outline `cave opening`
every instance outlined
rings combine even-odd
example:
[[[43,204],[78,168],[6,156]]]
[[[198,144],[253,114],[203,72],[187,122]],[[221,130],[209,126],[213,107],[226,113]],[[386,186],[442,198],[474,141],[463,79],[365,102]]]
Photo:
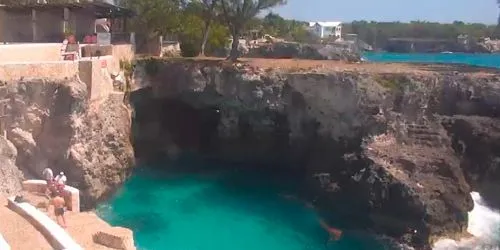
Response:
[[[239,189],[242,180],[253,183],[253,187],[273,186],[276,191],[299,200],[316,208],[316,212],[325,219],[345,229],[366,230],[373,227],[374,219],[369,215],[372,209],[370,185],[363,182],[372,174],[366,171],[361,181],[352,178],[369,167],[370,162],[361,156],[363,138],[361,134],[355,138],[340,138],[334,141],[318,134],[320,124],[314,120],[303,120],[300,126],[304,133],[302,137],[291,138],[289,119],[285,113],[263,110],[257,114],[251,112],[231,114],[234,121],[222,115],[228,115],[227,110],[222,110],[216,105],[205,105],[193,106],[192,101],[186,101],[181,98],[155,98],[143,96],[133,103],[135,114],[133,121],[134,133],[133,143],[136,156],[156,164],[148,164],[161,172],[190,174],[194,173],[213,174],[220,170],[232,172],[231,177],[224,185],[226,189]],[[181,165],[178,161],[165,164],[169,149],[172,144],[179,148]],[[337,184],[343,187],[338,191],[333,191],[323,185],[316,175],[326,173],[330,176],[330,185]],[[399,228],[389,234],[395,235],[401,232]],[[263,129],[261,124],[268,124]]]

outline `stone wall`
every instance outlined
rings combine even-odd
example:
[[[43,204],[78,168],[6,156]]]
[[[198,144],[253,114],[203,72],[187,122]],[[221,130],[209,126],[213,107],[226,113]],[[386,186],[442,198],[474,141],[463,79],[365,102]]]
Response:
[[[108,65],[112,65],[115,60],[110,56],[107,56],[99,58],[95,58],[91,60],[83,60],[79,61],[79,71],[78,75],[80,80],[87,84],[87,90],[89,94],[90,100],[95,100],[105,98],[113,91],[113,85],[108,68]]]
[[[16,63],[0,64],[0,80],[5,82],[16,81],[23,79],[36,79],[42,76],[48,79],[57,80],[71,79],[77,76],[87,85],[87,91],[90,93],[89,98],[95,100],[107,97],[113,90],[112,80],[110,77],[110,72],[119,72],[119,63],[113,56],[106,56],[98,58],[88,58],[78,61],[64,61],[40,63]]]
[[[79,63],[76,61],[59,61],[57,62],[33,63],[18,63],[0,64],[0,81],[16,81],[22,79],[38,78],[42,76],[51,79],[58,80],[67,78],[71,78],[78,75],[79,69]]]
[[[66,205],[69,211],[76,212],[80,212],[80,197],[79,190],[71,186],[65,185],[64,192],[63,196],[66,201]],[[33,193],[45,193],[47,189],[47,182],[44,180],[27,180],[22,182],[23,190]]]
[[[27,44],[0,44],[0,63],[31,62],[61,61],[62,59],[60,50],[61,50],[62,43],[29,43]]]
[[[112,72],[118,72],[120,69],[120,63],[119,65],[120,60],[131,62],[134,59],[135,55],[135,46],[131,44],[121,44],[119,45],[114,45],[112,46],[112,50],[113,62],[110,64],[108,64],[108,69]]]

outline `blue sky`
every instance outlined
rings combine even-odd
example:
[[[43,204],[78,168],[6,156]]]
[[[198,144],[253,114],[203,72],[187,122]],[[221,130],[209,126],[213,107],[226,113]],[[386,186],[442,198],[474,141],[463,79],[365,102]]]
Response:
[[[288,4],[273,10],[286,18],[292,18],[307,21],[339,21],[348,22],[354,20],[395,21],[403,21],[420,20],[441,22],[445,22],[449,23],[455,20],[460,20],[466,22],[477,22],[489,24],[495,24],[498,19],[499,9],[496,0],[288,0]]]

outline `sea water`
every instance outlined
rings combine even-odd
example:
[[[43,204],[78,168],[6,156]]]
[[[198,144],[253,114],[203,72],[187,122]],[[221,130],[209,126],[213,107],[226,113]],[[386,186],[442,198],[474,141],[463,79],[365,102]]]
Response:
[[[156,167],[139,166],[135,174],[118,192],[112,199],[98,206],[97,213],[113,225],[127,227],[133,230],[136,244],[140,250],[284,250],[331,249],[368,250],[391,249],[392,246],[363,231],[346,231],[341,240],[337,242],[327,242],[328,236],[318,223],[319,216],[317,212],[297,200],[285,198],[291,183],[280,183],[280,178],[258,173],[217,171],[201,173],[176,173]],[[486,207],[479,193],[473,192],[474,210],[469,213],[469,222],[468,231],[476,238],[457,241],[443,239],[434,246],[434,250],[500,250],[500,212]],[[364,57],[373,62],[382,62],[457,63],[500,68],[500,55],[490,54],[419,54],[367,53]],[[182,164],[204,164],[199,162]],[[338,221],[339,226],[347,223]]]
[[[487,67],[500,68],[500,54],[477,54],[455,53],[383,53],[369,52],[364,54],[364,58],[371,62],[391,62],[414,63],[445,63],[466,64],[470,65]]]
[[[251,171],[235,171],[221,170],[198,173],[178,173],[142,166],[111,200],[97,207],[98,214],[113,225],[128,227],[134,231],[134,238],[138,249],[201,250],[321,250],[329,249],[360,250],[368,249],[372,250],[389,249],[388,244],[363,231],[353,231],[345,230],[342,238],[335,242],[328,242],[329,236],[318,224],[319,216],[314,210],[298,200],[287,198],[294,185],[286,180]]]
[[[469,214],[469,221],[467,231],[475,237],[471,238],[465,239],[459,241],[455,241],[450,239],[444,239],[437,242],[434,246],[434,250],[500,250],[500,212],[492,209],[486,206],[480,194],[472,191],[471,196],[474,202],[474,209]]]

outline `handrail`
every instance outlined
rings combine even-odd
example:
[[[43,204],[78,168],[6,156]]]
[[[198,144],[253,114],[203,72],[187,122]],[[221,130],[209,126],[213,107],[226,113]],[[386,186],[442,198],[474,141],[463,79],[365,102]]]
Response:
[[[25,202],[15,202],[15,197],[9,197],[8,200],[8,208],[12,210],[20,215],[24,218],[31,224],[39,231],[43,234],[52,247],[59,250],[83,250],[83,248],[73,240],[71,236],[60,226],[45,214],[37,209],[29,203]]]

